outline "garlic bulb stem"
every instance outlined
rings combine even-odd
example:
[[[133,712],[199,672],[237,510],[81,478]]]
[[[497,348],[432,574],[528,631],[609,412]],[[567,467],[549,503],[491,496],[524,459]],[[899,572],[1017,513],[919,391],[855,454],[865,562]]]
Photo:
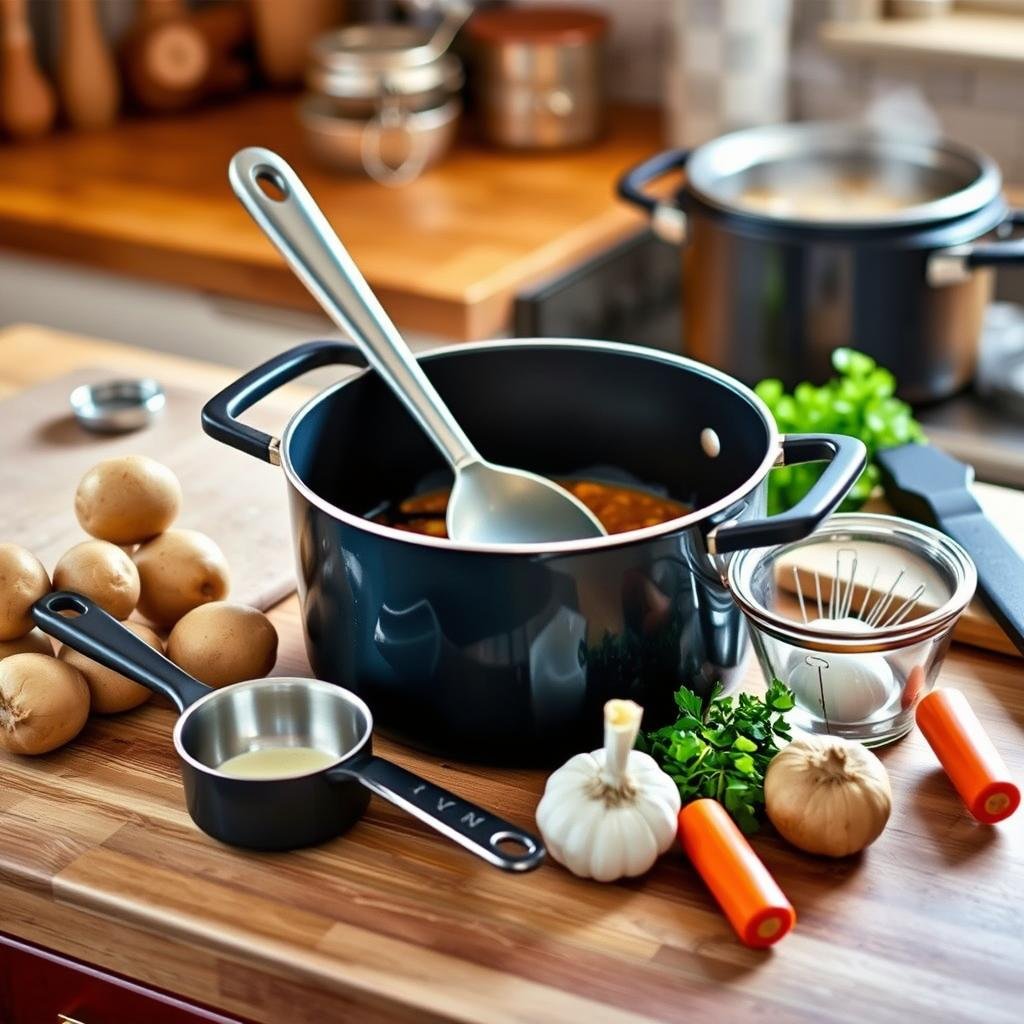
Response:
[[[642,716],[642,708],[633,701],[614,699],[607,702],[604,707],[604,736],[605,760],[602,781],[610,788],[617,790],[622,789],[626,781],[626,768],[630,751],[633,749],[639,730]]]

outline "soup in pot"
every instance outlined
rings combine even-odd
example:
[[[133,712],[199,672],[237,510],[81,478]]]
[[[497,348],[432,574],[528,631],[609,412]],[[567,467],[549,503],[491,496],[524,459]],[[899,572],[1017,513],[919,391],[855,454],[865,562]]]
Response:
[[[691,512],[693,507],[675,500],[631,487],[588,480],[556,481],[581,501],[595,514],[610,535],[662,524]],[[380,514],[373,516],[373,520],[398,529],[440,538],[447,537],[445,516],[450,490],[445,488],[414,496]]]

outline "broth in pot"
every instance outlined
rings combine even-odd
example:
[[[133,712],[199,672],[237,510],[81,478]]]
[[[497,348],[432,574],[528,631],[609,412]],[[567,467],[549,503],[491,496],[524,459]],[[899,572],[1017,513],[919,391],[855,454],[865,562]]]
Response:
[[[558,480],[559,484],[580,500],[595,514],[609,534],[617,534],[658,525],[680,517],[692,511],[691,505],[635,488],[591,480]],[[450,489],[444,488],[411,497],[373,517],[374,521],[402,530],[442,538],[447,538],[445,516]]]

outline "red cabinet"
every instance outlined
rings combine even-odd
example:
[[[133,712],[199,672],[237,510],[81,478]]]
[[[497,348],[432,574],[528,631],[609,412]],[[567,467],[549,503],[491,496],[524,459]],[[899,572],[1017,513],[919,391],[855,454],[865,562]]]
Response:
[[[0,934],[0,1024],[59,1024],[62,1020],[84,1024],[245,1024],[238,1021],[59,955]]]

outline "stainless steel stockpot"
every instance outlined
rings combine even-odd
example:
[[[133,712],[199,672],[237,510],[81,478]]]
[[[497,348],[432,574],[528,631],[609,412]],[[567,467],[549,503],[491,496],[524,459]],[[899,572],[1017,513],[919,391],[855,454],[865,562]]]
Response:
[[[622,175],[619,195],[649,212],[656,233],[682,246],[683,351],[752,383],[767,376],[781,377],[787,385],[828,375],[830,353],[847,344],[871,354],[894,371],[904,397],[914,402],[941,398],[966,385],[973,375],[983,315],[991,289],[991,265],[1024,261],[1024,241],[983,235],[1005,235],[1024,222],[1024,212],[1007,209],[998,166],[980,151],[950,141],[895,134],[853,124],[805,123],[754,128],[719,137],[691,151],[673,150],[657,154]],[[644,190],[655,178],[685,169],[686,181],[670,199],[658,199]]]
[[[382,727],[419,746],[488,762],[549,763],[598,739],[604,702],[614,696],[635,698],[646,710],[649,722],[662,722],[674,712],[673,692],[683,684],[705,693],[719,679],[727,686],[739,677],[747,645],[743,617],[725,589],[713,555],[805,537],[840,502],[863,468],[865,448],[855,439],[831,435],[778,436],[770,412],[750,390],[712,368],[661,352],[612,343],[533,339],[457,345],[421,356],[422,368],[486,458],[558,478],[576,476],[656,487],[693,506],[693,512],[661,525],[612,536],[542,545],[485,546],[410,533],[373,521],[377,509],[450,481],[449,467],[377,374],[367,371],[348,377],[303,405],[278,440],[236,419],[262,397],[315,366],[363,362],[354,345],[319,341],[285,352],[239,379],[206,405],[203,428],[215,438],[283,469],[290,497],[300,602],[314,674],[355,691],[369,703]],[[830,462],[812,492],[788,514],[765,518],[765,485],[772,466],[818,460]]]

